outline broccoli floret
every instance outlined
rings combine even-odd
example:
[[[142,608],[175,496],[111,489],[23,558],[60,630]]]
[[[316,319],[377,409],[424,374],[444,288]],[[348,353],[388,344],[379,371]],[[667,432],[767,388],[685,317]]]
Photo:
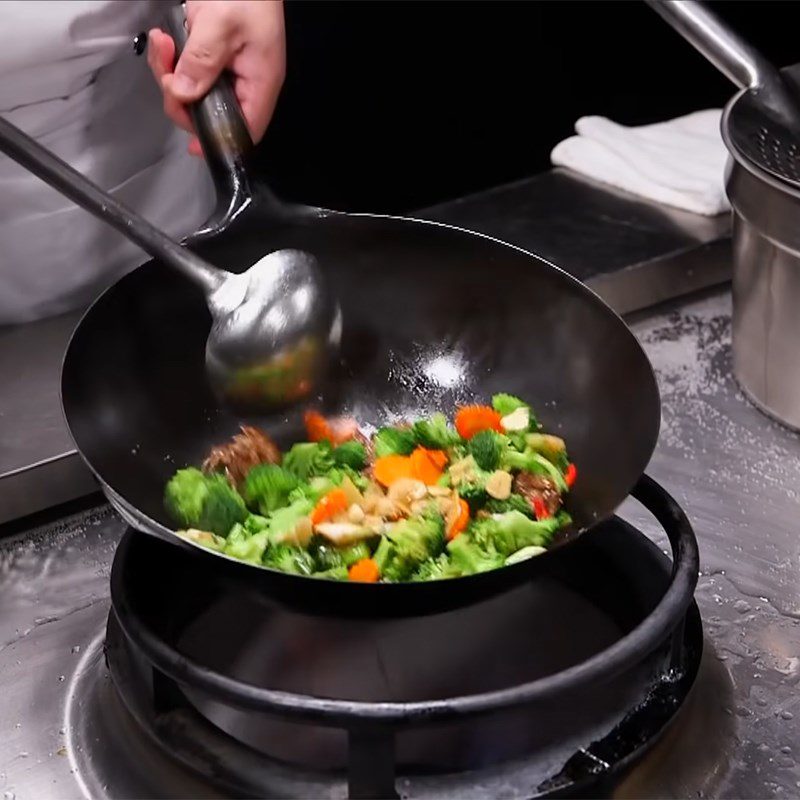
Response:
[[[532,546],[546,546],[565,520],[562,515],[534,521],[518,511],[511,511],[506,513],[475,521],[468,528],[470,538],[483,549],[488,551],[494,550],[504,558],[525,547]]]
[[[255,564],[261,564],[263,555],[268,545],[268,531],[263,531],[253,535],[247,535],[242,528],[242,535],[233,535],[229,536],[224,549],[225,554],[240,560]]]
[[[260,532],[268,528],[269,524],[269,521],[266,517],[254,514],[249,514],[243,524],[245,532],[250,535]]]
[[[314,571],[314,561],[310,553],[303,548],[285,544],[269,545],[264,553],[262,562],[265,566],[285,572],[301,575],[311,575]]]
[[[325,476],[317,476],[306,482],[300,482],[288,495],[288,502],[291,504],[299,500],[308,500],[315,503],[323,496],[336,487],[338,484],[327,475]]]
[[[458,577],[459,571],[453,567],[446,551],[435,558],[430,558],[422,562],[410,578],[411,581],[418,582]]]
[[[241,498],[222,475],[205,475],[194,467],[178,471],[168,483],[165,490],[165,504],[169,512],[181,526],[212,532],[220,536],[227,536],[233,525],[244,521],[248,512]]]
[[[462,534],[449,541],[447,548],[451,569],[461,575],[467,575],[496,569],[504,564],[504,557],[496,552],[491,545],[480,545],[469,536]]]
[[[519,398],[513,395],[505,393],[498,393],[492,396],[492,406],[496,412],[502,416],[506,416],[510,414],[514,411],[520,408],[529,408],[529,405]]]
[[[221,536],[227,536],[234,524],[244,522],[248,514],[247,508],[239,495],[221,475],[216,475],[209,478],[208,493],[204,504],[199,526],[203,530],[210,531]]]
[[[243,493],[246,503],[251,507],[256,509],[260,514],[265,515],[287,504],[289,495],[298,486],[298,479],[290,472],[275,464],[259,464],[248,471],[244,484]]]
[[[332,580],[343,581],[348,580],[348,569],[344,564],[327,570],[313,573],[311,577],[315,578]]]
[[[338,446],[333,450],[333,458],[336,465],[340,467],[348,467],[356,471],[363,469],[366,462],[366,449],[363,444],[355,440],[351,440],[345,442]]]
[[[323,475],[331,470],[335,466],[331,446],[327,441],[316,443],[305,442],[293,445],[283,458],[282,467],[301,481],[306,481],[315,476]]]
[[[444,414],[437,413],[426,419],[421,419],[414,423],[412,430],[415,443],[426,448],[433,449],[446,450],[460,442],[461,438],[454,429],[450,427]]]
[[[304,517],[310,514],[315,504],[311,500],[301,498],[292,503],[288,506],[276,510],[270,514],[267,532],[271,541],[277,541],[294,530],[300,520]]]
[[[450,462],[454,463],[464,459],[470,455],[469,447],[467,442],[462,440],[448,448],[448,457]]]
[[[552,480],[560,492],[567,492],[567,487],[563,475],[559,469],[543,456],[530,450],[520,453],[508,447],[504,452],[502,459],[504,468],[524,471],[544,476]]]
[[[559,437],[553,435],[538,433],[528,433],[525,438],[527,447],[531,450],[540,454],[552,463],[564,474],[569,464],[569,459],[564,440]]]
[[[500,500],[490,497],[487,501],[483,510],[491,514],[503,514],[512,511],[517,511],[531,518],[535,518],[535,513],[531,504],[521,495],[512,493],[506,500]]]
[[[341,485],[345,477],[349,478],[359,491],[363,491],[368,487],[369,481],[365,476],[350,467],[345,465],[341,467],[336,467],[329,471],[323,477],[329,480],[333,487]]]
[[[371,557],[371,549],[368,541],[361,541],[340,549],[340,553],[345,566],[349,567],[361,560],[366,559]]]
[[[484,506],[489,497],[485,489],[485,481],[472,481],[470,482],[463,482],[458,485],[458,493],[461,498],[466,501],[469,506],[471,515],[473,515]]]
[[[308,551],[312,555],[315,566],[315,571],[323,572],[329,570],[339,567],[344,566],[344,562],[340,550],[328,543],[328,541],[322,537],[315,536],[309,546]]]
[[[345,547],[334,547],[326,538],[319,536],[315,536],[310,543],[308,549],[313,558],[316,572],[329,572],[344,567],[345,573],[350,566],[363,559],[371,557],[371,550],[369,544],[364,540]]]
[[[392,427],[382,427],[376,433],[373,438],[373,442],[376,456],[381,457],[392,455],[408,455],[415,449],[415,440],[414,435],[411,429],[404,429]]]
[[[197,527],[202,514],[203,508],[208,492],[208,478],[197,468],[185,468],[177,471],[167,484],[165,490],[165,504],[168,511],[176,522],[185,527]]]
[[[477,432],[469,442],[469,450],[476,463],[482,470],[493,471],[498,468],[502,451],[506,445],[504,436],[488,429]]]
[[[430,557],[439,555],[444,547],[444,520],[440,513],[433,507],[422,515],[409,518],[393,525],[381,541],[375,554],[374,558],[379,568],[382,579],[390,581],[407,581],[420,564]]]

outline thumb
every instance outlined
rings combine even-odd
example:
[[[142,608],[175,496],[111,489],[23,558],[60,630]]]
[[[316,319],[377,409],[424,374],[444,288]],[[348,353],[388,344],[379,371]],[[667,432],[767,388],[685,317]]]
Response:
[[[218,77],[228,64],[236,52],[233,27],[226,15],[215,15],[211,7],[206,14],[198,13],[193,22],[186,44],[175,68],[174,75],[164,77],[168,87],[175,98],[184,103],[199,99],[209,91]]]

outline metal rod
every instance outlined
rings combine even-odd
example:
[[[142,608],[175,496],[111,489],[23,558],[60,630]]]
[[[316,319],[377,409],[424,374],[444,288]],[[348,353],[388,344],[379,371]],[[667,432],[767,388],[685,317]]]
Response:
[[[22,166],[99,219],[115,228],[150,255],[174,267],[201,286],[209,294],[221,285],[224,275],[175,241],[135,212],[96,185],[65,162],[8,121],[0,117],[0,150]]]
[[[759,51],[730,28],[700,0],[645,0],[655,11],[739,88],[750,88],[753,97],[764,110],[771,113],[777,120],[792,128],[800,126],[800,101],[790,86],[785,82],[780,73]]]

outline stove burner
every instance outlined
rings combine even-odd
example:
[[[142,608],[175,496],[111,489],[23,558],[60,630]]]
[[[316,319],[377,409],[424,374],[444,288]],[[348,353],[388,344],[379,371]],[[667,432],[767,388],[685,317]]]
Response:
[[[658,738],[680,707],[695,679],[702,650],[702,630],[696,606],[689,604],[697,571],[696,542],[682,512],[659,487],[646,479],[636,491],[667,527],[675,555],[675,566],[645,537],[620,519],[609,520],[561,555],[545,575],[502,596],[457,611],[403,620],[342,620],[306,616],[221,582],[205,562],[189,561],[179,548],[129,530],[117,551],[112,574],[112,606],[106,638],[106,657],[113,681],[128,711],[166,754],[222,790],[248,796],[382,797],[395,796],[524,797],[602,792],[604,783],[616,781]],[[632,650],[620,664],[613,657],[627,642],[644,640],[660,626],[669,633]],[[682,577],[686,595],[675,598]]]

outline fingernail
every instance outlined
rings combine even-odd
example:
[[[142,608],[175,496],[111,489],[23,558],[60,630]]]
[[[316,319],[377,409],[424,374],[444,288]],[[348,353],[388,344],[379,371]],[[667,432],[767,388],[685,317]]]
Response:
[[[173,89],[180,94],[191,94],[195,92],[197,86],[197,82],[189,76],[181,73],[176,73],[173,80]]]

